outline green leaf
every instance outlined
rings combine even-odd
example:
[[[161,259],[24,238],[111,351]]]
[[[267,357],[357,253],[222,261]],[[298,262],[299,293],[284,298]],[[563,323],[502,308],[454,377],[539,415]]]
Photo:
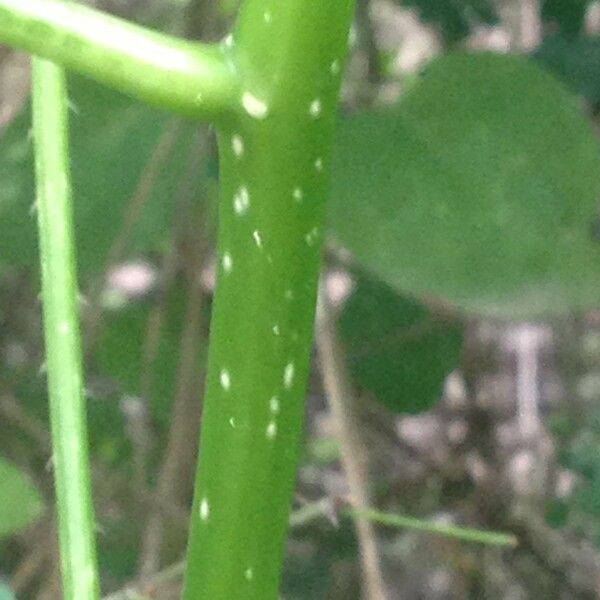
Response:
[[[376,397],[392,411],[402,413],[418,413],[431,409],[440,399],[444,382],[448,374],[459,366],[463,337],[462,326],[437,318],[421,303],[399,295],[385,284],[360,277],[357,288],[345,306],[339,322],[341,336],[346,348],[352,372],[360,385],[374,393]]]
[[[29,481],[25,474],[15,466],[0,457],[0,537],[8,536],[32,524],[42,513],[44,506],[42,498],[35,486]]]
[[[102,270],[109,250],[117,237],[141,176],[171,122],[169,115],[146,107],[110,90],[79,77],[70,77],[69,90],[73,112],[71,120],[71,149],[74,195],[75,224],[79,267],[81,272],[97,273]],[[32,145],[30,132],[31,114],[27,107],[11,124],[0,139],[0,271],[8,266],[35,266],[37,256],[35,219]],[[160,166],[150,192],[135,220],[133,230],[127,238],[128,249],[135,253],[158,249],[167,237],[177,195],[189,161],[187,157],[194,138],[195,127],[181,127],[166,159]]]
[[[600,302],[600,245],[595,235],[600,166],[598,145],[589,124],[581,117],[576,101],[553,78],[525,57],[484,54],[453,54],[434,61],[397,107],[362,113],[341,123],[337,144],[330,220],[335,239],[354,253],[360,264],[395,288],[413,295],[437,297],[471,313],[504,317],[532,317],[597,306]]]
[[[542,6],[542,19],[555,27],[558,26],[565,35],[574,36],[580,33],[584,25],[586,12],[593,0],[544,0]]]
[[[443,38],[446,43],[458,42],[469,34],[474,25],[481,23],[490,24],[497,22],[496,8],[491,0],[461,0],[449,2],[441,2],[437,0],[402,0],[401,5],[407,8],[412,7],[416,8],[420,17],[423,22],[432,24],[438,27]]]
[[[568,85],[574,92],[582,95],[591,103],[596,104],[600,103],[600,37],[584,37],[570,38],[560,35],[555,35],[545,39],[535,54],[535,58],[544,66]]]

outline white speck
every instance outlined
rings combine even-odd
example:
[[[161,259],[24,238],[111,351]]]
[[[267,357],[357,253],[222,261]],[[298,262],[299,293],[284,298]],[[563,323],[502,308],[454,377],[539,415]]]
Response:
[[[234,429],[236,428],[236,424],[234,416],[229,419],[229,425]]]
[[[207,498],[203,498],[200,504],[199,511],[199,515],[201,520],[205,522],[209,519],[210,513],[210,507]]]
[[[288,363],[285,368],[284,373],[284,383],[285,387],[289,389],[293,384],[294,377],[295,373],[295,368],[294,363]]]
[[[273,414],[278,414],[280,410],[280,404],[279,400],[277,396],[273,396],[270,400],[269,404],[270,410]]]
[[[292,195],[293,195],[294,200],[298,202],[302,201],[303,197],[303,192],[301,188],[300,187],[296,187],[293,191]]]
[[[258,119],[263,119],[267,117],[269,109],[267,103],[259,99],[250,92],[245,92],[242,97],[242,104],[247,113],[252,117]]]
[[[270,24],[272,20],[272,15],[270,11],[265,11],[263,15],[263,16],[265,23]]]
[[[230,273],[232,270],[233,265],[233,261],[231,256],[229,252],[225,252],[223,255],[222,260],[222,264],[223,268],[226,273]]]
[[[313,227],[305,236],[305,240],[308,246],[313,246],[315,242],[317,239],[319,231],[317,227]]]
[[[241,215],[245,214],[249,208],[250,202],[250,198],[248,190],[245,186],[241,186],[235,195],[233,200],[234,208],[236,214]]]
[[[254,577],[254,572],[253,568],[250,567],[246,569],[244,573],[244,578],[245,576],[246,580],[251,581]]]
[[[229,372],[225,369],[223,369],[220,373],[220,381],[221,385],[224,390],[229,390],[231,386],[231,380]]]
[[[318,99],[314,99],[311,103],[309,109],[309,114],[310,114],[312,118],[316,118],[320,116],[322,111],[322,104],[320,100]]]
[[[68,334],[70,330],[70,326],[68,322],[64,321],[60,323],[59,328],[59,333],[62,335],[66,335]]]
[[[224,39],[223,42],[226,47],[230,47],[233,46],[234,41],[233,36],[232,34],[228,34]]]
[[[294,299],[294,294],[293,290],[289,289],[287,289],[284,294],[285,299],[289,301],[290,301]]]
[[[340,66],[339,59],[338,61],[337,59],[332,62],[330,66],[330,70],[331,74],[335,75],[339,74],[340,70]]]
[[[244,143],[243,139],[240,135],[236,134],[232,136],[231,142],[233,151],[236,157],[240,157],[244,154]]]
[[[279,336],[280,334],[280,328],[278,324],[275,324],[272,328],[273,334]]]
[[[267,427],[266,431],[266,435],[268,439],[273,439],[276,437],[277,433],[277,425],[275,421],[270,421]]]
[[[317,158],[315,161],[314,165],[316,170],[320,173],[323,169],[323,162],[322,158]]]
[[[259,248],[262,247],[262,239],[259,231],[254,229],[253,234],[252,234],[256,244]]]

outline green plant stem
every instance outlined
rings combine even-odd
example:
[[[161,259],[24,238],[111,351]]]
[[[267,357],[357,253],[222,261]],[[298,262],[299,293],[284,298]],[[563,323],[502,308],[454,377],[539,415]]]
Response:
[[[237,99],[238,79],[222,47],[185,41],[155,32],[89,8],[61,0],[0,0],[0,42],[13,46],[54,61],[69,69],[88,76],[155,106],[166,108],[192,117],[214,118],[227,111]]]
[[[427,521],[411,517],[379,512],[371,509],[359,510],[346,509],[345,513],[355,518],[368,520],[372,522],[392,527],[408,529],[435,534],[464,541],[481,543],[486,545],[517,546],[517,540],[515,536],[507,533],[493,532],[447,524]]]
[[[199,465],[192,513],[184,600],[270,600],[277,597],[291,496],[294,487],[304,412],[304,401],[313,335],[317,280],[320,267],[332,137],[337,108],[341,72],[345,59],[354,0],[246,0],[239,16],[230,53],[242,80],[239,111],[219,127],[221,198],[219,222],[220,263],[213,313]]]
[[[78,314],[78,291],[76,277],[70,177],[69,169],[67,97],[64,71],[41,58],[33,61],[33,120],[37,190],[37,203],[42,273],[42,291],[55,483],[57,498],[63,586],[63,597],[69,600],[93,600],[99,596],[99,588],[94,541],[94,520],[92,503],[82,375],[82,361]]]

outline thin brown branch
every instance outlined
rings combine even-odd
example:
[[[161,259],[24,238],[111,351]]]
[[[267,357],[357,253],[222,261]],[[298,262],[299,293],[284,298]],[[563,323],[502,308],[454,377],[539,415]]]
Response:
[[[356,400],[352,389],[344,355],[336,334],[334,319],[327,297],[322,284],[319,300],[316,335],[317,346],[324,387],[327,395],[330,410],[337,428],[340,444],[342,465],[347,478],[350,494],[349,502],[354,510],[359,511],[369,508],[370,502],[366,459],[367,455],[357,420]],[[364,593],[367,600],[384,600],[388,598],[381,569],[374,528],[370,522],[360,519],[354,520],[359,545],[363,576]]]

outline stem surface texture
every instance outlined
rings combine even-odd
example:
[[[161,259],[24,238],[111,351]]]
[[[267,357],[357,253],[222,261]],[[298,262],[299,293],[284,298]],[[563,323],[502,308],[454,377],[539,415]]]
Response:
[[[304,401],[313,335],[317,280],[320,268],[332,135],[336,116],[341,73],[346,55],[353,0],[245,0],[233,38],[225,45],[242,83],[236,112],[219,127],[221,186],[218,283],[214,302],[199,464],[192,515],[184,600],[268,600],[277,598],[291,497],[294,487],[304,411]]]
[[[94,542],[95,525],[92,505],[87,435],[82,377],[82,360],[78,313],[78,290],[76,276],[68,144],[68,123],[65,75],[62,69],[42,59],[33,59],[33,118],[37,188],[37,203],[42,273],[42,290],[53,453],[53,464],[57,501],[63,587],[63,597],[68,600],[92,600],[100,596]]]

